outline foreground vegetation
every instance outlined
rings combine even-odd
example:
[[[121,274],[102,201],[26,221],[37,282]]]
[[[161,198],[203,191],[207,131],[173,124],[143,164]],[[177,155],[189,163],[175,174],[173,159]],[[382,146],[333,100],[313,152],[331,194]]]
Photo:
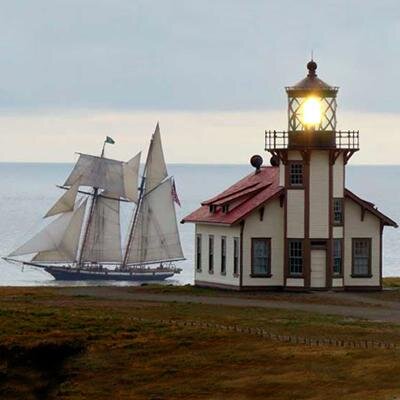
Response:
[[[386,288],[400,288],[400,277],[386,277],[388,278],[383,278],[383,286]]]
[[[195,399],[343,399],[393,399],[400,396],[399,367],[399,349],[354,349],[335,347],[314,347],[276,342],[256,336],[213,329],[202,329],[190,326],[172,326],[163,324],[161,320],[167,319],[203,321],[267,329],[278,334],[292,334],[305,337],[354,339],[391,342],[400,345],[400,328],[394,324],[385,324],[293,311],[253,308],[218,307],[198,304],[147,302],[125,299],[113,300],[79,295],[67,289],[26,289],[0,289],[0,398],[9,400],[52,399],[70,400],[87,399]],[[151,287],[139,289],[117,289],[126,292],[134,290],[175,290]],[[138,321],[137,317],[146,318],[146,322]]]

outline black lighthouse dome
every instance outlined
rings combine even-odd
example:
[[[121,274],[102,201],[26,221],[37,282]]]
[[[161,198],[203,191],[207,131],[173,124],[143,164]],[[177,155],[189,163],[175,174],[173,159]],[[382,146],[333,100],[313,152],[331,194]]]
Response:
[[[317,76],[316,72],[317,68],[317,64],[314,60],[310,60],[307,64],[308,73],[306,77],[292,86],[286,87],[286,91],[290,94],[293,93],[295,96],[299,92],[305,91],[322,92],[329,94],[335,95],[338,90],[338,87],[332,86],[322,80]]]

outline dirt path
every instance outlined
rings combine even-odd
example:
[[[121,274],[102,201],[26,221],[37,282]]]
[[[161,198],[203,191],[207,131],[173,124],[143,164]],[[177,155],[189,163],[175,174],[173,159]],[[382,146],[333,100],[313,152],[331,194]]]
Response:
[[[127,290],[123,288],[97,287],[74,287],[62,289],[64,294],[71,295],[85,295],[98,298],[103,298],[119,300],[125,300],[159,302],[170,302],[189,303],[243,307],[256,307],[289,310],[294,310],[344,316],[354,318],[383,322],[400,323],[400,307],[399,303],[370,299],[358,294],[350,295],[355,301],[363,301],[369,304],[374,304],[380,307],[347,306],[326,304],[311,304],[307,303],[283,301],[275,300],[271,301],[263,299],[251,299],[239,297],[215,297],[191,295],[183,295],[146,293],[142,291]],[[345,296],[350,297],[345,293],[328,293],[320,294],[322,303],[324,296]]]
[[[386,300],[377,298],[369,297],[368,294],[363,293],[349,292],[322,292],[317,295],[321,298],[321,300],[329,298],[334,299],[339,299],[347,301],[351,301],[359,303],[363,303],[367,305],[377,306],[387,308],[396,309],[400,311],[400,302]]]

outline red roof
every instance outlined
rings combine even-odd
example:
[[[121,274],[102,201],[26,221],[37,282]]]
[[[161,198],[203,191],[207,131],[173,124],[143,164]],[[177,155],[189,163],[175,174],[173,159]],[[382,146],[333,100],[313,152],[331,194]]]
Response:
[[[181,222],[205,223],[231,225],[239,222],[245,218],[252,212],[267,202],[284,194],[284,188],[279,185],[279,167],[262,167],[258,173],[252,173],[236,183],[218,195],[201,203],[201,207],[184,218]],[[382,221],[386,225],[397,227],[397,223],[379,211],[372,203],[362,199],[347,189],[345,189],[345,196],[351,199],[370,212]],[[212,213],[210,207],[216,208]],[[229,210],[222,209],[227,205]]]
[[[181,223],[188,222],[195,222],[212,223],[232,225],[243,219],[253,211],[266,202],[280,196],[284,192],[284,188],[278,185],[279,181],[279,167],[262,167],[258,173],[252,173],[233,185],[223,192],[209,200],[203,202],[201,207],[183,219]],[[216,207],[215,212],[210,212],[210,207]],[[229,207],[227,212],[223,211],[224,205]]]

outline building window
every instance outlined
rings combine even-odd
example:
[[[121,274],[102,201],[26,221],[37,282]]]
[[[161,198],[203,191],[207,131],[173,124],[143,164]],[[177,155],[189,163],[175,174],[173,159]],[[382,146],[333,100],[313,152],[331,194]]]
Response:
[[[270,243],[270,239],[266,238],[252,238],[252,250],[251,267],[251,271],[252,275],[270,275],[271,271],[270,262],[270,256],[271,252]]]
[[[228,213],[229,211],[229,204],[224,204],[222,207],[222,212],[224,213]]]
[[[234,237],[233,240],[233,271],[234,275],[238,275],[239,271],[239,239],[238,237]]]
[[[340,275],[342,274],[342,270],[343,256],[342,257],[343,252],[342,251],[343,247],[343,243],[342,239],[334,239],[333,242],[333,274],[336,275]]]
[[[221,238],[221,274],[226,274],[226,238],[227,237],[223,236]]]
[[[343,225],[343,199],[341,198],[334,198],[333,201],[333,221],[334,225]]]
[[[294,187],[302,187],[303,185],[303,163],[301,162],[292,162],[288,164],[289,170],[289,186]]]
[[[196,237],[196,270],[200,272],[201,270],[201,254],[202,242],[202,238],[201,234],[197,234]]]
[[[209,206],[209,209],[210,213],[216,213],[217,211],[217,206],[212,204]]]
[[[352,238],[352,276],[357,277],[369,277],[371,274],[371,238]]]
[[[208,239],[209,245],[209,251],[208,256],[209,260],[208,268],[209,272],[213,272],[214,268],[214,237],[213,235],[209,235],[209,241]]]
[[[288,253],[289,271],[290,275],[303,275],[303,240],[292,240],[294,239],[288,241]]]

